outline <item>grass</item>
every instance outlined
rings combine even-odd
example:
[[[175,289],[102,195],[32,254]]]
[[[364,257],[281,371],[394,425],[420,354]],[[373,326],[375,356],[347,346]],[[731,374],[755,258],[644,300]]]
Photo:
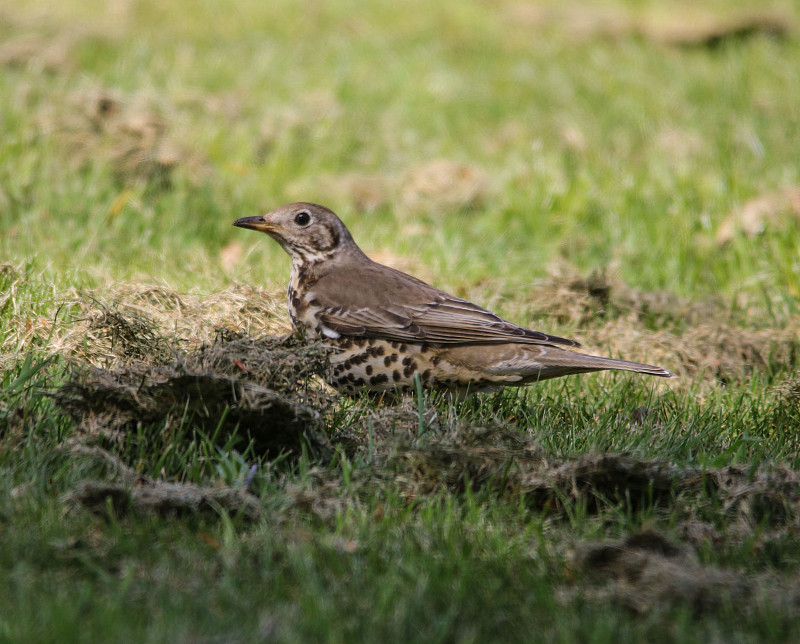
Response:
[[[255,2],[182,4],[145,1],[90,8],[79,3],[14,2],[0,13],[0,258],[0,641],[649,641],[794,641],[798,635],[798,335],[800,284],[798,209],[788,196],[797,185],[799,13],[790,2],[715,2],[666,10],[657,2],[551,3],[314,3],[302,7]],[[286,331],[283,295],[290,262],[276,243],[231,227],[232,220],[296,199],[322,202],[340,213],[366,252],[529,326],[580,339],[590,351],[658,362],[682,376],[668,385],[623,375],[586,376],[456,403],[424,392],[395,407],[363,399],[320,402],[324,443],[266,453],[202,396],[176,401],[157,422],[114,424],[90,415],[73,418],[52,395],[75,375],[74,363],[147,369],[214,340],[216,330],[252,337]],[[164,481],[203,489],[235,487],[260,508],[254,517],[221,503],[194,510],[171,496],[157,511],[142,511],[134,491],[159,491]],[[755,210],[763,231],[717,241],[726,223]],[[79,493],[86,482],[124,482],[128,493],[91,500]],[[101,320],[104,309],[155,332],[123,336]],[[735,21],[755,24],[769,16],[786,30],[724,36]],[[671,485],[638,476],[649,467],[674,473]],[[100,445],[112,460],[75,450]]]

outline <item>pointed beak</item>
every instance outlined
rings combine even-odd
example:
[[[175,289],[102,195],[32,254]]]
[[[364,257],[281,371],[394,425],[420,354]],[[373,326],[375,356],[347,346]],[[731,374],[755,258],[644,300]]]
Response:
[[[266,222],[264,216],[253,216],[237,219],[233,224],[234,226],[256,230],[264,232],[269,232],[275,230],[277,227]]]

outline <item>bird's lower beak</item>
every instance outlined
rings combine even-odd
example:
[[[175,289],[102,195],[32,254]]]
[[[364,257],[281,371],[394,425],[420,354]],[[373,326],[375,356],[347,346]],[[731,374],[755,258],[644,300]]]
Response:
[[[263,216],[252,216],[238,219],[232,223],[234,226],[268,232],[275,230],[275,226],[266,222]]]

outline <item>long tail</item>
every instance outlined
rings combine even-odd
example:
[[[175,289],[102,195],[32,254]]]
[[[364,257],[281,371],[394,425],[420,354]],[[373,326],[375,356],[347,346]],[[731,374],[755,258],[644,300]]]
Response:
[[[593,370],[623,370],[669,378],[678,378],[676,376],[664,368],[653,365],[618,359],[589,355],[581,355],[582,358],[586,359]]]
[[[578,353],[555,347],[549,347],[538,355],[529,368],[524,377],[525,382],[531,382],[574,374],[606,370],[622,370],[668,378],[673,378],[677,377],[664,368],[653,365],[624,360],[591,355]]]

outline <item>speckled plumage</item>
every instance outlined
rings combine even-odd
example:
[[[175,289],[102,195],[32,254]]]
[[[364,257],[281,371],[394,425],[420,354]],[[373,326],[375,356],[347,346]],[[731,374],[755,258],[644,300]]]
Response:
[[[233,225],[263,231],[275,239],[293,259],[288,291],[288,309],[293,326],[305,335],[323,341],[336,349],[331,358],[333,387],[351,393],[365,388],[371,391],[408,390],[414,386],[414,373],[418,373],[424,386],[458,392],[490,391],[505,386],[517,386],[560,376],[609,369],[625,370],[665,377],[672,375],[661,367],[579,353],[561,347],[579,347],[577,342],[518,326],[470,302],[448,294],[398,270],[373,262],[360,250],[337,215],[323,206],[301,202],[283,206],[262,216],[241,218]]]

